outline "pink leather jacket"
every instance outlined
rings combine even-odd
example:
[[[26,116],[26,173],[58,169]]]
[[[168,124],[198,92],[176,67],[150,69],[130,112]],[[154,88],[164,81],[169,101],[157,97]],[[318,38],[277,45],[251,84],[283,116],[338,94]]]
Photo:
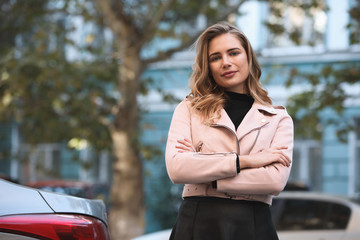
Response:
[[[169,131],[166,149],[166,165],[169,177],[176,184],[185,184],[182,197],[197,196],[209,196],[245,200],[259,201],[271,204],[273,195],[279,194],[286,184],[290,173],[290,168],[279,163],[275,163],[259,168],[252,168],[242,169],[237,175],[236,166],[236,153],[240,155],[247,155],[271,148],[287,146],[288,148],[283,152],[292,159],[293,143],[293,122],[284,107],[273,107],[265,106],[255,102],[236,131],[234,125],[223,108],[221,112],[221,118],[210,126],[203,124],[199,115],[190,109],[190,104],[189,100],[184,100],[175,109]],[[187,152],[179,153],[176,147],[178,139],[190,139],[196,152]],[[213,188],[211,183],[217,179],[217,188]]]

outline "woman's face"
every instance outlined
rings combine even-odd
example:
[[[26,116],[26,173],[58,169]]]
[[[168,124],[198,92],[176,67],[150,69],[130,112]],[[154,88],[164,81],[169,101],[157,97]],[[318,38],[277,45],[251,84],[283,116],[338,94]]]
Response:
[[[236,36],[230,33],[226,33],[218,36],[212,39],[209,43],[209,50],[208,55],[210,71],[216,83],[227,91],[235,92],[240,93],[245,93],[245,82],[249,74],[249,66],[247,58],[247,54],[240,41]]]

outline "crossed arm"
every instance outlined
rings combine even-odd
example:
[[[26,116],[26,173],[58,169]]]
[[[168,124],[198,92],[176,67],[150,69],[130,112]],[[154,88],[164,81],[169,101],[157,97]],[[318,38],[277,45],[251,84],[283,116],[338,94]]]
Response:
[[[286,146],[282,146],[280,147],[276,147],[272,149],[268,149],[263,151],[246,155],[239,156],[240,166],[241,169],[248,168],[256,168],[263,167],[269,165],[273,163],[279,163],[286,167],[290,167],[291,161],[290,157],[284,153],[284,149],[285,150],[289,148]],[[196,152],[194,147],[189,139],[185,138],[177,140],[177,145],[175,146],[178,150],[179,153],[188,152]]]
[[[220,155],[212,154],[197,154],[195,147],[191,140],[191,135],[188,129],[190,125],[189,120],[189,114],[183,107],[182,111],[175,111],[174,116],[174,125],[170,127],[166,155],[166,163],[169,176],[174,183],[196,184],[199,183],[210,183],[217,180],[217,191],[221,192],[237,194],[276,194],[282,190],[286,184],[290,171],[293,143],[293,126],[291,118],[287,115],[282,118],[278,124],[276,131],[269,148],[246,155],[238,155],[241,169],[237,174],[236,167],[236,157],[234,153]]]

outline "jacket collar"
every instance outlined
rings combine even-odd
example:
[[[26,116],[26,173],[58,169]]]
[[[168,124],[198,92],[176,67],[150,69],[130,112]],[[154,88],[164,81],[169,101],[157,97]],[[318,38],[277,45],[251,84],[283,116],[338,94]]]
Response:
[[[277,114],[275,109],[271,106],[267,106],[257,102],[254,102],[251,108],[244,118],[237,130],[237,132],[234,125],[224,109],[221,109],[221,115],[219,119],[215,121],[215,125],[221,125],[225,126],[233,131],[240,139],[244,136],[250,132],[263,126],[269,123],[269,117]]]
[[[253,105],[253,107],[256,107],[260,112],[263,111],[267,113],[269,115],[276,115],[277,113],[274,107],[266,105],[260,104],[262,103],[255,102]]]

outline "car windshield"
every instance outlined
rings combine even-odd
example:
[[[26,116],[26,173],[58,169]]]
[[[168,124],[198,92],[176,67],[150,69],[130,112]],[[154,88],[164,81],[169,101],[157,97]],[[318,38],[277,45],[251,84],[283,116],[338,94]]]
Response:
[[[275,199],[271,208],[273,220],[276,226],[277,230],[289,231],[308,230],[341,229],[345,229],[348,223],[351,213],[351,209],[347,206],[329,201],[306,199],[292,199]]]

